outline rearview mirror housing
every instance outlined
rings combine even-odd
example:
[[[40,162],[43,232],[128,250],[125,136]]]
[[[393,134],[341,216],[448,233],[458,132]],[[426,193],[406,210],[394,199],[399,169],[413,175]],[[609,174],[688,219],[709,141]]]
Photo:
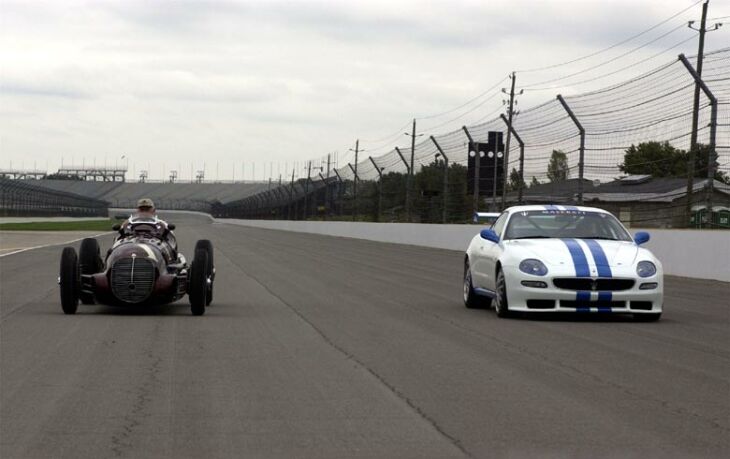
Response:
[[[498,235],[491,229],[484,229],[480,231],[480,237],[486,240],[488,240],[495,243],[498,243],[500,239]]]
[[[115,231],[119,231],[121,229],[121,225],[119,224],[115,224],[112,226],[112,230]]]
[[[175,224],[168,224],[167,226],[168,230],[172,231],[175,230],[176,227]]]
[[[644,244],[650,240],[650,234],[647,232],[640,231],[635,234],[634,238],[634,242],[638,245]]]

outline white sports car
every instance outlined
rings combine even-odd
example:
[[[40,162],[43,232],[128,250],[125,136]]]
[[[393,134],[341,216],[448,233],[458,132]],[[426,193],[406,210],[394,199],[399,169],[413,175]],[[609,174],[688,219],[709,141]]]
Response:
[[[662,265],[650,251],[639,246],[649,240],[649,233],[639,231],[633,238],[623,225],[609,212],[597,208],[554,205],[513,206],[504,211],[490,229],[485,229],[473,238],[466,252],[464,268],[464,301],[467,307],[476,308],[493,304],[498,316],[505,317],[514,312],[572,312],[631,313],[636,320],[655,321],[661,317],[663,302],[663,276]]]

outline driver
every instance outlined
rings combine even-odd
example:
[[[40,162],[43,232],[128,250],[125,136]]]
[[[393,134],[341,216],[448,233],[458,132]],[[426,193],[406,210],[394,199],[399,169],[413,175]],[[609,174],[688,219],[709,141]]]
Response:
[[[159,233],[155,234],[156,237],[167,243],[171,250],[173,259],[176,255],[177,249],[176,239],[172,231],[164,220],[157,218],[157,224],[161,229]],[[156,209],[151,198],[143,198],[138,200],[135,214],[132,216],[135,218],[156,218]],[[131,232],[131,226],[130,219],[127,219],[121,226],[119,239],[123,237]]]

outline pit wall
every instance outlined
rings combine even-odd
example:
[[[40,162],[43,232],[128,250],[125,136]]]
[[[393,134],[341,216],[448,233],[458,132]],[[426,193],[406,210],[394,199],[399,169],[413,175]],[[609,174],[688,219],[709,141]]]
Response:
[[[410,224],[404,223],[335,222],[218,219],[217,222],[254,227],[352,238],[453,250],[464,251],[472,238],[483,227],[476,225]],[[648,229],[652,239],[643,246],[649,248],[662,262],[666,274],[686,277],[708,279],[730,282],[730,231],[722,230],[714,230]],[[631,228],[632,234],[642,229]]]

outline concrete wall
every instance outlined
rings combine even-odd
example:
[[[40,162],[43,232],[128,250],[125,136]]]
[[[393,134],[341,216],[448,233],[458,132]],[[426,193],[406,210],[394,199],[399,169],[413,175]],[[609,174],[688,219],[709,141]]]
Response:
[[[283,221],[218,219],[217,222],[264,228],[310,233],[430,247],[463,251],[471,239],[482,227],[474,225],[464,225],[346,222]],[[646,245],[662,261],[666,274],[688,277],[720,280],[730,282],[730,231],[650,229],[651,239]],[[640,229],[631,228],[634,233]]]

